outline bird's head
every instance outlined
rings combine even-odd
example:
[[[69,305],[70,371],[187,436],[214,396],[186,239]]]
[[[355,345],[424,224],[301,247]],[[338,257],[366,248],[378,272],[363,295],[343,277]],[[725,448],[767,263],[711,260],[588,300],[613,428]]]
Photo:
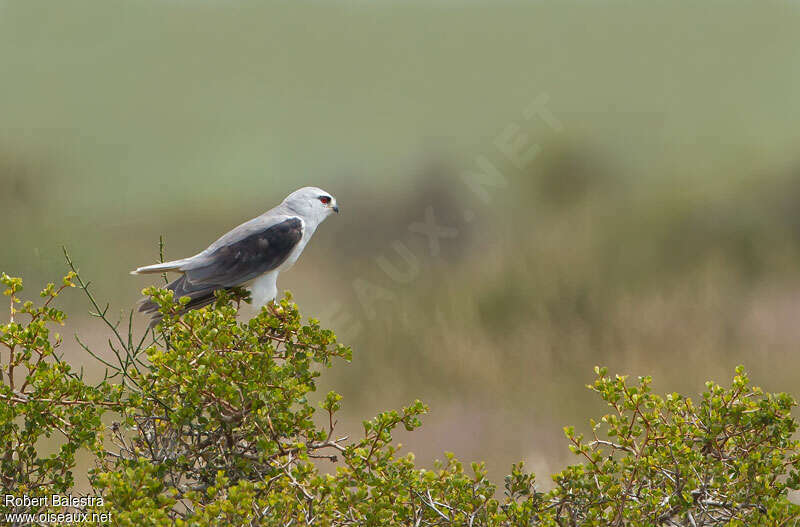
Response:
[[[323,221],[326,217],[335,212],[338,213],[339,209],[336,199],[328,192],[316,187],[303,187],[293,192],[284,200],[284,204],[290,209],[296,213],[307,219],[319,222]]]

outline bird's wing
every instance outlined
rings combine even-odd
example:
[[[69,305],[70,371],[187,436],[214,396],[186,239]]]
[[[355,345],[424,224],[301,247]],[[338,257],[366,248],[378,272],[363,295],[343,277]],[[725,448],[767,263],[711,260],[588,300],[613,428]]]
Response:
[[[302,237],[303,221],[297,216],[286,211],[280,205],[267,212],[236,227],[222,236],[206,249],[200,253],[194,256],[177,260],[139,267],[129,274],[136,275],[170,272],[184,272],[209,265],[209,257],[218,250],[244,241],[250,237],[268,230],[288,220],[296,219],[299,223],[300,237]],[[278,235],[284,232],[279,229]]]
[[[240,226],[226,234],[204,251],[180,267],[185,274],[187,285],[205,288],[210,286],[223,287],[231,287],[238,286],[266,272],[277,268],[285,261],[302,238],[304,226],[303,220],[296,216],[266,217],[262,216]]]

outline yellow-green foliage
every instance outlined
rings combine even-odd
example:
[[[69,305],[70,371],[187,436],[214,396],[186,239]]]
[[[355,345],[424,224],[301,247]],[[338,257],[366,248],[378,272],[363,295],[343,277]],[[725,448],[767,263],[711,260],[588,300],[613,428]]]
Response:
[[[365,422],[361,437],[339,437],[334,429],[342,397],[331,391],[316,408],[308,400],[322,369],[338,358],[350,361],[351,351],[313,319],[304,323],[290,296],[268,306],[246,324],[235,320],[242,291],[219,294],[215,305],[183,315],[171,292],[153,288],[146,292],[162,307],[163,323],[138,343],[113,325],[115,364],[104,361],[109,372],[100,384],[89,385],[54,353],[61,339],[50,335],[47,323],[62,323],[65,315],[49,305],[62,289],[78,284],[88,293],[88,285],[71,273],[60,288],[47,286],[42,307],[20,301],[21,280],[3,275],[12,316],[0,329],[3,382],[0,386],[0,435],[7,444],[0,460],[0,493],[42,495],[67,491],[73,483],[74,454],[81,447],[89,448],[98,462],[89,476],[94,492],[105,500],[86,509],[90,512],[110,512],[116,525],[234,525],[407,526],[454,525],[476,526],[641,525],[787,525],[800,515],[800,509],[787,500],[787,490],[800,488],[800,448],[792,437],[798,425],[789,413],[797,403],[787,394],[768,394],[753,386],[740,367],[729,389],[710,382],[697,401],[674,393],[661,397],[650,392],[648,377],[633,384],[598,367],[592,389],[611,407],[610,413],[594,423],[588,440],[568,426],[565,433],[580,462],[553,476],[555,487],[547,493],[537,490],[534,476],[514,464],[501,492],[487,479],[484,464],[474,463],[466,470],[452,454],[430,470],[416,467],[413,455],[399,455],[391,434],[399,426],[415,430],[427,408],[419,400],[401,410],[385,412]],[[53,433],[63,436],[61,451],[47,458],[36,451],[36,440]],[[47,507],[0,505],[0,513],[50,511]],[[324,458],[337,464],[334,473],[321,472],[314,461]],[[325,425],[312,419],[321,410]]]

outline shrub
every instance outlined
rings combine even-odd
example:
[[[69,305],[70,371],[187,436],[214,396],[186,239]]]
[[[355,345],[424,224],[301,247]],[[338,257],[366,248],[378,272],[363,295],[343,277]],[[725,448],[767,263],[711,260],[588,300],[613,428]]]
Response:
[[[678,394],[654,395],[647,377],[632,383],[599,367],[591,389],[610,405],[610,413],[592,424],[589,438],[565,428],[570,447],[582,460],[554,476],[551,491],[538,490],[533,476],[514,464],[501,492],[487,479],[485,465],[474,462],[468,470],[450,453],[432,469],[416,468],[412,454],[400,455],[391,437],[396,428],[416,429],[426,408],[419,400],[399,411],[387,411],[365,422],[359,438],[339,437],[334,429],[342,397],[330,391],[316,409],[308,399],[322,370],[336,360],[350,361],[352,351],[313,318],[304,323],[290,296],[269,305],[247,323],[236,322],[237,305],[246,299],[241,291],[222,292],[213,306],[184,314],[169,290],[146,289],[164,316],[158,328],[138,340],[109,321],[79,276],[72,271],[58,288],[48,284],[41,307],[21,300],[22,280],[1,275],[10,303],[10,321],[0,327],[3,381],[0,387],[0,436],[7,445],[0,459],[2,496],[66,494],[72,485],[76,450],[87,447],[97,461],[90,473],[93,497],[78,506],[85,513],[110,513],[114,525],[277,525],[363,526],[404,525],[524,526],[643,525],[794,525],[800,509],[786,499],[789,489],[800,489],[800,448],[793,438],[797,425],[790,413],[796,402],[787,394],[769,394],[751,385],[743,369],[739,367],[729,389],[710,382],[697,402]],[[116,361],[106,361],[87,347],[82,347],[106,367],[105,379],[90,385],[56,353],[62,340],[47,325],[62,324],[66,316],[51,305],[60,292],[77,284],[89,295],[96,316],[108,324],[115,337],[109,343]],[[0,514],[65,512],[52,504],[10,503],[0,502]],[[59,452],[45,457],[36,442],[55,433],[62,438]],[[321,472],[314,462],[320,458],[335,462],[335,473]]]

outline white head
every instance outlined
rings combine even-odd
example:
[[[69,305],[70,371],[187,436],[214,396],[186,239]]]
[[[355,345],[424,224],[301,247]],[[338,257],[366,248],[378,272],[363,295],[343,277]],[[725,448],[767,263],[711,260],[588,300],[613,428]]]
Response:
[[[321,222],[328,216],[334,212],[338,213],[339,209],[336,199],[329,193],[317,187],[303,187],[291,193],[283,202],[286,207],[295,213],[301,216],[308,221],[313,221],[317,224]]]

